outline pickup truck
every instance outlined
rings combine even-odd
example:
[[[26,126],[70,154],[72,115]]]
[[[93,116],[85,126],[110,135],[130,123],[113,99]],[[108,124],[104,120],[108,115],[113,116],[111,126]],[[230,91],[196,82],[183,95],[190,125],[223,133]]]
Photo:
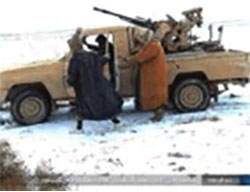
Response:
[[[222,92],[218,87],[223,84],[226,88],[229,83],[244,85],[249,82],[250,68],[250,54],[240,51],[225,50],[208,52],[200,50],[166,54],[166,65],[169,65],[170,70],[168,74],[170,78],[169,89],[167,103],[171,104],[177,112],[192,112],[206,110],[209,106],[212,98],[217,99],[218,95]],[[30,125],[45,122],[60,101],[73,101],[75,96],[73,89],[66,82],[69,63],[71,54],[70,53],[58,61],[41,61],[6,70],[0,72],[0,104],[11,102],[11,113],[14,120],[20,124],[25,125]],[[131,55],[131,47],[134,27],[118,26],[114,27],[109,27],[83,30],[82,37],[88,38],[95,37],[100,34],[104,35],[114,44],[116,82],[117,86],[116,89],[123,98],[135,96],[136,78],[137,71],[135,67],[123,59]]]

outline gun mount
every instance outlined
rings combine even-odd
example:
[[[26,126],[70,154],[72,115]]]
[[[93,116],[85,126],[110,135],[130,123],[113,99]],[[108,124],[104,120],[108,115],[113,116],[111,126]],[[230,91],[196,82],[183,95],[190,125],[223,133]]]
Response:
[[[171,29],[165,36],[162,40],[162,44],[164,48],[166,53],[171,53],[194,50],[215,51],[224,50],[223,45],[222,47],[221,42],[223,29],[221,26],[218,30],[220,35],[219,36],[219,40],[217,41],[212,41],[212,27],[209,28],[210,36],[209,34],[210,37],[208,41],[198,42],[196,41],[200,38],[196,36],[191,34],[192,29],[196,26],[200,28],[202,27],[203,21],[202,13],[203,9],[201,8],[194,8],[183,12],[182,13],[185,18],[181,21],[177,21],[173,18],[171,16],[167,15],[168,20],[164,22],[166,22],[170,27],[171,25]]]

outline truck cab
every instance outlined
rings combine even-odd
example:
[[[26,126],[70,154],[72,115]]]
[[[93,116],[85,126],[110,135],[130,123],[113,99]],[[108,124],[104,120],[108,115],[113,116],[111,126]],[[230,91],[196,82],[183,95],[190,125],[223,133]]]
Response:
[[[129,97],[134,96],[135,92],[135,76],[137,71],[136,67],[133,66],[123,58],[128,58],[131,54],[132,45],[131,44],[133,36],[133,30],[139,30],[138,28],[128,27],[123,27],[117,26],[119,27],[112,27],[93,29],[89,29],[83,30],[83,33],[81,34],[82,38],[91,39],[95,39],[99,34],[104,35],[108,39],[108,43],[112,43],[114,50],[115,59],[114,57],[115,69],[116,89],[122,97]],[[74,93],[73,88],[67,87],[69,97],[74,97]],[[108,74],[108,70],[106,67],[103,74],[109,79],[110,74]],[[65,69],[66,73],[69,63],[70,62],[66,62]],[[81,42],[84,45],[85,44]],[[85,48],[86,50],[86,45]]]

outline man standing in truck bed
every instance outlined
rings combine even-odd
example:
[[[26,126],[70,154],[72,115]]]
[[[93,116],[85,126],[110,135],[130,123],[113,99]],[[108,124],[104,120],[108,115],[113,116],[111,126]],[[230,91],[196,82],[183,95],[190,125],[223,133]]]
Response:
[[[142,47],[137,54],[132,57],[131,60],[132,63],[140,65],[139,92],[139,97],[140,105],[141,109],[146,110],[153,110],[155,114],[151,121],[160,121],[164,114],[164,108],[167,103],[168,84],[167,77],[168,67],[165,60],[165,54],[160,42],[163,37],[164,33],[164,29],[156,32],[150,41],[149,32],[145,35],[139,34],[135,35],[136,40],[142,44]]]

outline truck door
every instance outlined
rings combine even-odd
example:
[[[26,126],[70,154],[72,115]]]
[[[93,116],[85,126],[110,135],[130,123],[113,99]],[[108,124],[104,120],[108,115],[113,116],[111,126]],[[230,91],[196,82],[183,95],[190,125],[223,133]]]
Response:
[[[115,52],[117,67],[118,79],[117,77],[118,92],[121,96],[125,97],[129,97],[134,96],[135,92],[135,85],[136,70],[134,66],[127,62],[124,58],[128,58],[130,54],[129,49],[129,40],[128,31],[126,30],[122,30],[118,32],[117,32],[114,37]]]

